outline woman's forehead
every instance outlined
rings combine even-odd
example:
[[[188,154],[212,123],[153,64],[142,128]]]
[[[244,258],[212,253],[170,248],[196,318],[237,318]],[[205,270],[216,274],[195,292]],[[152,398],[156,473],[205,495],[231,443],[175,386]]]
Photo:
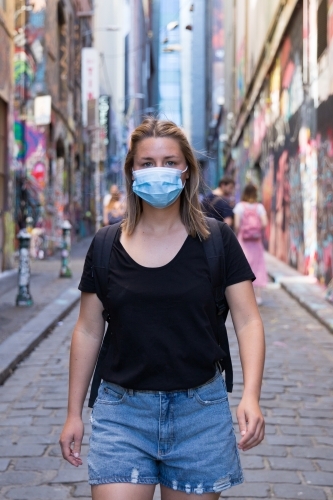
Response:
[[[174,155],[179,156],[183,156],[180,146],[177,140],[167,137],[159,137],[155,138],[153,137],[144,139],[138,143],[136,151],[136,156],[169,156]]]

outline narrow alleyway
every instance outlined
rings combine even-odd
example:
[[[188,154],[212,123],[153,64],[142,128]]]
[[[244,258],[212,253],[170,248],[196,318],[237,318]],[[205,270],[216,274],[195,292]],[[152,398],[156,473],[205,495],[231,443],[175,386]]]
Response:
[[[267,432],[265,443],[241,456],[245,471],[246,483],[225,492],[223,498],[252,500],[261,498],[319,500],[333,500],[333,336],[282,290],[273,285],[266,293],[266,302],[262,310],[267,336],[267,358],[262,398],[262,406],[266,414]],[[86,500],[91,497],[87,482],[86,461],[81,469],[72,468],[62,460],[58,443],[59,434],[66,412],[68,353],[71,332],[78,312],[76,307],[73,312],[56,328],[18,368],[0,389],[0,409],[1,413],[0,430],[0,498],[16,500],[64,500],[75,498]],[[235,362],[236,384],[231,400],[234,409],[241,394],[239,362]],[[89,432],[89,410],[85,408],[86,433],[82,453],[86,457]],[[233,350],[237,349],[232,335]],[[154,499],[160,499],[157,491]]]

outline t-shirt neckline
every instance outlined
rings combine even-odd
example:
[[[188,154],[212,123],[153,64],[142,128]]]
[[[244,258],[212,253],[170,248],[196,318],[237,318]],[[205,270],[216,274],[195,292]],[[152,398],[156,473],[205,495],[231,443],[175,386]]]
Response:
[[[164,269],[174,263],[181,253],[190,236],[191,235],[187,235],[187,236],[180,248],[174,257],[168,262],[162,266],[152,267],[144,266],[140,264],[131,257],[122,244],[120,240],[120,235],[119,233],[118,241],[122,249],[126,255],[136,267],[146,270],[159,270]]]

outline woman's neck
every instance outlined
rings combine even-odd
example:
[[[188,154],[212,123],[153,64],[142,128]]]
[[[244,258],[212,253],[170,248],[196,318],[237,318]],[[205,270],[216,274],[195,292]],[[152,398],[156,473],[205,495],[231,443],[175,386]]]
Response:
[[[170,206],[163,209],[157,209],[143,202],[143,210],[139,222],[137,226],[137,230],[156,235],[161,234],[167,234],[184,227],[180,215],[180,201],[178,200]]]

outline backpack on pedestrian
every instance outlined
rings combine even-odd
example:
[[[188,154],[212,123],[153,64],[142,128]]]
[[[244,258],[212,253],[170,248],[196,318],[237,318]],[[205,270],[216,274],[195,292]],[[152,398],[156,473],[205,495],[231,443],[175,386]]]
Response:
[[[226,282],[225,263],[225,257],[222,233],[222,229],[225,223],[212,218],[206,218],[210,232],[210,236],[202,242],[209,267],[212,286],[216,307],[218,330],[218,343],[224,353],[224,356],[219,364],[221,371],[225,371],[225,379],[227,391],[232,393],[233,383],[233,372],[228,339],[225,323],[229,311],[229,307],[225,296]],[[110,257],[114,240],[122,222],[104,227],[97,232],[95,236],[92,266],[92,275],[95,281],[96,293],[102,304],[107,295],[108,277],[108,272]],[[96,364],[92,381],[88,406],[92,408],[96,399],[101,381],[101,369],[109,348],[112,332],[109,324],[106,331]],[[104,308],[103,315],[104,320],[109,323],[110,319],[106,310]]]
[[[256,241],[261,239],[262,235],[262,222],[260,216],[258,212],[258,203],[249,204],[251,203],[243,203],[244,210],[241,217],[240,226],[240,235],[243,241]]]

